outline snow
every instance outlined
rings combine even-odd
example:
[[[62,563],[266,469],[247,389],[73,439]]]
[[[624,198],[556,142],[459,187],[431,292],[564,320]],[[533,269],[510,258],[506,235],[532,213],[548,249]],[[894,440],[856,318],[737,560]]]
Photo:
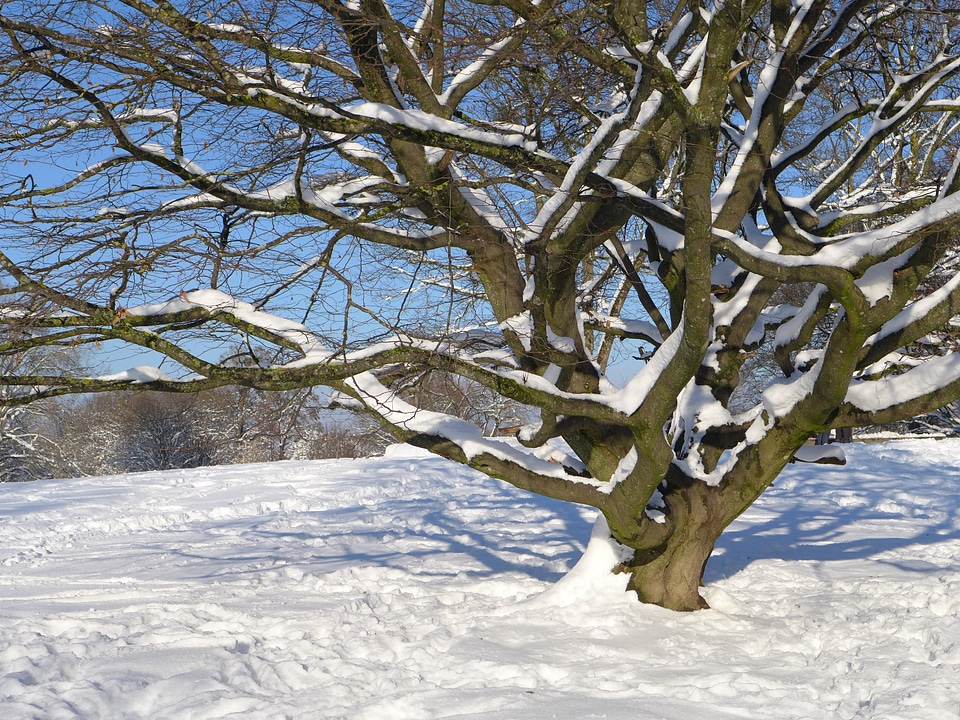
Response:
[[[158,368],[149,366],[139,366],[116,373],[98,376],[96,379],[106,381],[124,381],[136,383],[148,383],[158,381],[174,382],[177,379],[169,375]]]
[[[754,110],[751,114],[746,127],[736,156],[733,161],[729,170],[717,189],[711,201],[714,219],[719,215],[736,186],[743,166],[753,150],[758,137],[761,120],[767,115],[761,110],[771,95],[784,58],[784,51],[780,50],[768,59],[759,74],[753,101]],[[808,9],[803,7],[794,17],[788,31],[781,44],[783,48],[788,47],[792,37],[801,25]]]
[[[546,333],[548,342],[553,348],[561,352],[572,354],[576,352],[576,344],[572,337],[559,335],[548,325],[546,329]]]
[[[791,412],[798,404],[812,393],[820,372],[821,364],[817,363],[813,368],[805,372],[796,372],[789,378],[772,380],[761,394],[763,408],[771,418],[782,418]]]
[[[368,118],[407,127],[418,130],[434,131],[504,147],[522,147],[531,151],[536,151],[535,143],[520,134],[499,134],[470,128],[463,124],[441,118],[419,110],[412,109],[400,110],[384,104],[367,102],[344,106],[342,115]],[[329,114],[329,109],[305,107],[307,111],[321,116]]]
[[[790,319],[777,329],[775,337],[775,343],[777,347],[785,347],[798,338],[804,326],[816,311],[821,299],[827,292],[826,286],[818,283],[807,297],[802,308],[796,312]]]
[[[638,460],[638,454],[635,447],[631,447],[624,457],[620,461],[617,467],[610,478],[609,483],[600,490],[609,495],[617,485],[627,479],[634,470]]]
[[[489,64],[496,61],[503,51],[516,42],[515,36],[507,35],[506,37],[486,48],[479,58],[461,70],[457,74],[450,82],[447,89],[438,99],[442,104],[448,105],[453,95],[464,83],[468,83]]]
[[[500,329],[512,331],[517,337],[524,349],[529,352],[531,348],[531,343],[534,331],[533,324],[533,319],[530,311],[525,311],[506,320],[499,324]]]
[[[664,370],[673,360],[681,344],[683,333],[683,317],[679,327],[660,346],[651,358],[634,376],[617,395],[612,396],[610,406],[629,415],[642,405],[647,396],[660,378]]]
[[[469,461],[486,454],[545,477],[557,478],[598,487],[607,486],[604,482],[569,474],[563,466],[546,458],[542,458],[513,444],[484,436],[475,424],[447,414],[418,409],[407,403],[386,387],[371,373],[361,373],[347,380],[345,384],[361,397],[364,404],[387,422],[410,432],[447,439],[455,444]]]
[[[716,230],[715,234],[730,241],[742,251],[760,260],[789,268],[818,266],[851,269],[868,257],[880,259],[891,253],[901,254],[919,242],[924,231],[960,213],[960,198],[955,194],[936,201],[898,221],[882,228],[853,233],[824,246],[814,254],[805,256],[783,255],[768,248],[760,249],[737,235]],[[793,201],[801,204],[810,200],[806,198]],[[816,236],[807,236],[812,243],[817,241]]]
[[[499,231],[507,233],[511,230],[510,226],[504,221],[493,200],[485,189],[460,186],[458,189],[462,197],[489,226]],[[454,162],[449,167],[451,173],[458,179],[469,182],[465,174],[461,172]]]
[[[853,383],[848,390],[845,400],[860,409],[874,412],[930,394],[960,379],[960,356],[952,354],[928,359],[901,374]]]
[[[156,119],[165,120],[169,122],[176,122],[179,118],[177,111],[172,108],[136,108],[136,109],[116,114],[115,119],[119,122],[134,120],[145,120]]]
[[[558,234],[557,226],[558,218],[570,220],[576,213],[571,211],[579,205],[571,200],[588,169],[595,165],[606,146],[610,144],[608,139],[625,120],[630,108],[605,118],[593,134],[590,140],[570,163],[562,181],[554,194],[544,202],[536,217],[528,224],[524,242],[530,243],[537,241],[547,231]]]
[[[657,345],[662,344],[663,339],[656,325],[646,320],[627,319],[620,317],[594,312],[582,313],[583,320],[592,320],[607,328],[621,331],[625,333],[640,336]]]
[[[208,289],[184,293],[181,299],[196,306],[205,308],[214,312],[229,314],[241,321],[266,330],[298,346],[307,355],[318,354],[325,358],[330,354],[315,335],[300,323],[258,310],[250,303],[239,301],[224,293],[217,290]]]
[[[282,463],[0,485],[0,716],[7,718],[485,718],[646,720],[711,718],[929,720],[956,717],[960,684],[960,440],[845,445],[848,468],[792,464],[764,497],[727,531],[708,566],[704,593],[714,609],[686,615],[638,604],[624,589],[624,577],[607,574],[620,552],[598,523],[588,551],[572,573],[594,526],[594,511],[533,496],[417,452],[394,452],[377,459]]]
[[[885,337],[901,331],[912,323],[934,311],[938,304],[946,302],[951,294],[960,286],[960,274],[953,277],[940,288],[907,305],[899,314],[885,324],[879,332],[867,339],[867,345],[872,345]]]
[[[566,608],[583,603],[595,602],[598,598],[610,602],[612,606],[636,605],[636,594],[626,592],[627,578],[625,574],[616,575],[610,571],[620,563],[630,559],[633,553],[612,538],[607,522],[603,516],[598,515],[583,554],[572,569],[544,592],[527,603],[531,608]]]
[[[840,465],[845,464],[846,458],[842,448],[835,445],[804,445],[795,454],[793,459],[799,462],[814,463],[836,464]]]
[[[728,409],[714,397],[709,386],[699,384],[692,378],[678,396],[677,404],[669,435],[673,436],[674,445],[680,444],[674,464],[682,469],[688,476],[696,478],[711,486],[717,486],[722,482],[725,475],[735,464],[739,454],[750,443],[742,442],[724,454],[711,472],[706,471],[701,455],[696,449],[709,429],[729,425],[735,422]]]
[[[915,254],[917,247],[912,247],[903,254],[871,266],[866,270],[861,278],[854,282],[869,303],[874,306],[881,300],[892,296],[894,289],[894,273],[904,267],[911,256]]]

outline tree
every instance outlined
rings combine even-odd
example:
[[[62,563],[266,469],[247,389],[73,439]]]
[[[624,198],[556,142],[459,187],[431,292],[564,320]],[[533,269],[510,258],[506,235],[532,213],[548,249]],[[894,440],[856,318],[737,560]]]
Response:
[[[55,469],[53,475],[61,477],[105,475],[121,473],[127,470],[119,461],[120,449],[125,437],[124,423],[130,417],[121,404],[126,398],[126,394],[104,393],[63,401],[53,420],[54,428],[53,435],[67,462]]]
[[[161,398],[154,394],[138,393],[124,399],[123,411],[120,415],[122,434],[116,459],[121,466],[130,471],[146,471],[208,466],[213,464],[216,447],[204,430],[194,412],[195,407],[191,397],[177,396],[172,403],[169,398]]]
[[[313,413],[312,396],[310,390],[294,390],[266,393],[240,386],[219,388],[198,394],[198,401],[190,413],[199,422],[201,435],[212,445],[211,464],[227,464],[241,462],[270,462],[290,458],[294,447],[303,440]]]
[[[360,435],[346,428],[336,432],[336,440],[328,443],[319,408],[310,399],[310,390],[263,392],[244,387],[224,387],[189,395],[140,392],[126,393],[118,392],[89,395],[78,401],[43,409],[49,427],[45,440],[59,449],[58,462],[45,464],[42,475],[92,475],[185,468],[238,463],[269,462],[286,459],[342,456],[352,438],[352,457],[362,444]],[[12,412],[32,406],[20,405],[9,408]]]
[[[371,422],[358,422],[358,418],[352,417],[347,421],[323,421],[318,418],[311,424],[304,426],[302,436],[293,446],[290,459],[296,460],[363,457],[382,454],[385,446],[390,444],[388,435]]]
[[[948,351],[904,366],[890,355],[947,325],[960,303],[960,275],[953,269],[960,199],[957,168],[958,68],[956,13],[939,4],[836,0],[698,2],[465,0],[386,3],[381,0],[273,0],[244,4],[173,0],[35,0],[2,5],[3,268],[12,284],[3,318],[29,330],[0,349],[28,353],[44,347],[126,344],[164,355],[165,371],[151,365],[103,377],[11,374],[1,383],[31,389],[30,398],[127,388],[187,392],[232,385],[271,391],[325,385],[340,403],[362,408],[400,438],[534,492],[599,508],[614,538],[628,550],[621,568],[641,600],[684,611],[704,606],[697,587],[716,539],[773,481],[811,434],[828,427],[880,423],[911,416],[960,398],[960,356]],[[476,426],[400,398],[409,378],[427,370],[449,373],[539,411],[540,419],[520,432],[521,449],[483,437]],[[731,406],[746,360],[768,347],[779,368],[747,404]],[[219,347],[240,341],[255,355],[274,347],[271,365],[218,362]],[[622,352],[640,357],[619,387],[610,377]],[[539,459],[557,437],[570,449],[560,464]]]
[[[400,397],[419,409],[452,415],[477,425],[484,435],[493,436],[517,430],[529,418],[524,407],[489,390],[480,384],[442,371],[428,371],[405,379],[406,388],[399,389]]]
[[[3,387],[0,391],[0,482],[16,482],[33,480],[49,476],[51,468],[57,466],[56,459],[60,453],[56,444],[52,443],[44,432],[38,407],[23,405],[8,405],[3,403],[11,388]]]
[[[0,385],[0,482],[14,482],[34,480],[58,474],[62,471],[73,472],[74,468],[65,456],[56,431],[57,409],[54,405],[55,401],[44,401],[28,404],[12,402],[30,396],[32,388],[14,385]],[[79,368],[76,357],[70,357],[66,352],[43,349],[28,355],[16,352],[0,352],[0,375],[41,374],[55,372],[76,372]],[[0,345],[16,345],[15,329],[10,325],[0,327]]]

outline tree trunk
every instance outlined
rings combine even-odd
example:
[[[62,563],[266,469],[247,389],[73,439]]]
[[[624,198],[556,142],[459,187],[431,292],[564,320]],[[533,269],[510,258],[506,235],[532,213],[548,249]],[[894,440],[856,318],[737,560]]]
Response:
[[[628,590],[636,591],[641,601],[656,604],[676,611],[691,611],[709,607],[699,593],[706,564],[720,535],[733,519],[749,506],[750,502],[740,495],[732,496],[702,482],[674,476],[664,494],[667,534],[659,533],[659,541],[651,544],[636,543],[634,557],[623,565],[621,570],[630,574]],[[650,520],[644,516],[640,525],[650,527]]]
[[[678,529],[656,553],[637,551],[634,559],[626,563],[623,569],[630,574],[627,589],[637,592],[640,601],[679,611],[692,611],[708,607],[706,601],[700,596],[699,592],[706,563],[720,534],[720,530],[712,531],[706,528],[695,528],[688,525]]]
[[[646,516],[645,507],[630,509],[626,505],[616,519],[622,524],[609,523],[615,540],[634,549],[634,556],[620,567],[620,571],[629,573],[628,589],[637,592],[640,601],[679,611],[690,611],[709,607],[699,593],[705,568],[716,542],[727,527],[759,498],[772,483],[806,438],[805,432],[798,438],[790,436],[779,438],[779,442],[762,447],[756,446],[740,454],[737,464],[718,485],[708,485],[704,481],[686,476],[676,466],[672,466],[660,488],[664,505],[664,523],[658,523]]]

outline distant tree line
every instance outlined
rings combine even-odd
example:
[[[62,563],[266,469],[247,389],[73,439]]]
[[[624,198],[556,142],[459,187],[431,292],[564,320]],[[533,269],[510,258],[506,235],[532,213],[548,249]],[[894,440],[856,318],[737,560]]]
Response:
[[[56,401],[0,407],[0,482],[18,482],[50,477],[66,477],[177,469],[229,464],[369,456],[379,454],[392,439],[374,421],[351,411],[331,409],[328,401],[309,390],[265,392],[239,386],[181,395],[145,391],[108,393]],[[522,406],[500,402],[487,392],[448,375],[433,373],[420,377],[405,391],[422,406],[434,406],[437,411],[457,413],[484,426],[493,435],[522,422]]]
[[[241,389],[227,388],[191,395],[160,395],[148,392],[104,394],[67,402],[53,402],[22,412],[8,412],[0,421],[0,480],[7,481],[199,467],[225,464],[336,457],[352,457],[376,452],[384,444],[375,426],[350,418],[324,419],[325,410],[305,391],[267,394]]]

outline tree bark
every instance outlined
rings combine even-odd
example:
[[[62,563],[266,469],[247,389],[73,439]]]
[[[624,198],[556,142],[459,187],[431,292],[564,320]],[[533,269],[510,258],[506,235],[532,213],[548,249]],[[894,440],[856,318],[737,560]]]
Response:
[[[694,480],[666,496],[665,521],[672,529],[663,541],[654,547],[636,548],[633,559],[624,563],[621,570],[630,574],[628,589],[635,591],[642,602],[656,604],[676,611],[691,611],[708,607],[707,603],[699,594],[705,567],[717,540],[729,522],[721,506],[722,498],[717,489]]]
[[[660,554],[643,564],[626,563],[623,569],[631,575],[626,589],[636,592],[641,602],[655,604],[675,611],[691,611],[707,608],[708,604],[699,593],[705,566],[720,532],[698,535],[695,528],[687,527],[672,536]]]

